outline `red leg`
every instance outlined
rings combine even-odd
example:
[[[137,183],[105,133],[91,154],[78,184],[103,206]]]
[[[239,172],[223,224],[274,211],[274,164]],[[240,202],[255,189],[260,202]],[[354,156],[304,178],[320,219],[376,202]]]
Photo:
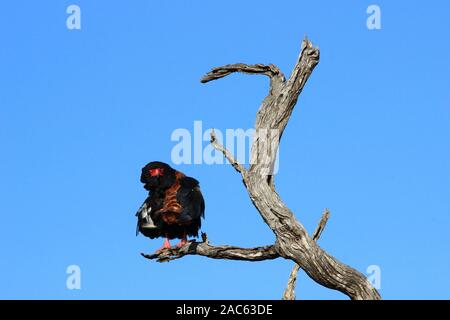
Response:
[[[185,232],[183,235],[183,237],[180,242],[175,246],[178,248],[180,248],[184,246],[187,242],[187,236]]]
[[[162,247],[157,250],[156,252],[158,253],[166,249],[171,249],[171,244],[170,246],[169,238],[166,236],[165,240]]]

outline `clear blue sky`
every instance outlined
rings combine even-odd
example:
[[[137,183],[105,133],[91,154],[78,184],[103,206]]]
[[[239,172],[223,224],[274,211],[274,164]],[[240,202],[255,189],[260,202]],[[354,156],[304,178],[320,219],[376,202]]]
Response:
[[[246,1],[80,1],[10,1],[2,3],[0,17],[0,215],[0,298],[47,298],[70,299],[115,298],[151,299],[186,298],[248,298],[279,299],[293,263],[282,259],[256,263],[213,260],[200,257],[188,257],[169,263],[160,264],[143,259],[139,252],[153,252],[162,242],[135,236],[135,211],[147,195],[139,182],[140,168],[150,160],[171,161],[171,134],[177,127],[192,130],[194,120],[202,120],[204,129],[252,128],[257,108],[267,91],[268,81],[264,77],[236,75],[203,86],[198,79],[212,67],[235,62],[276,64],[289,75],[305,33],[321,50],[321,59],[298,103],[282,141],[276,185],[282,197],[309,231],[313,231],[324,207],[330,208],[332,216],[319,244],[342,261],[364,272],[369,265],[381,266],[381,293],[384,298],[450,298],[450,170],[449,3],[442,1],[360,1]],[[231,244],[245,247],[270,244],[275,239],[250,202],[239,177],[229,165],[179,165],[175,167],[200,180],[207,207],[204,228],[213,244]],[[301,273],[297,294],[300,299],[345,299],[344,294],[323,288]],[[374,2],[382,11],[382,30],[366,29],[366,8]],[[81,290],[66,290],[66,267],[73,264],[81,266]],[[81,30],[66,29],[66,9],[71,3],[81,6]]]

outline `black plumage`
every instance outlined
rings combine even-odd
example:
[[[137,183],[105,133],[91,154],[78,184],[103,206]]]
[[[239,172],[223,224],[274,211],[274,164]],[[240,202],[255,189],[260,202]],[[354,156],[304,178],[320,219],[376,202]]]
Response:
[[[182,239],[179,245],[183,245],[186,241],[188,236],[197,237],[201,224],[201,218],[204,218],[205,205],[203,197],[199,187],[199,182],[195,179],[175,170],[168,165],[162,162],[150,162],[142,169],[141,178],[141,182],[144,183],[144,188],[149,191],[149,195],[136,214],[137,218],[137,233],[141,232],[143,235],[152,239],[160,237],[166,238],[163,248],[168,248],[170,245],[168,240],[176,238]]]

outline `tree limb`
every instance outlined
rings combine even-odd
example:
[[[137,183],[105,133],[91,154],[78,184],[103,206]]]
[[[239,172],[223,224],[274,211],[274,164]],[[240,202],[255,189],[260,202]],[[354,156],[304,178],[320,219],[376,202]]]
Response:
[[[295,300],[296,298],[295,293],[295,289],[297,280],[298,272],[300,268],[299,264],[295,264],[289,276],[287,285],[282,297],[282,300]]]
[[[284,75],[279,69],[279,68],[272,64],[268,65],[258,64],[253,65],[249,65],[241,63],[236,63],[214,68],[201,79],[201,82],[204,83],[222,78],[236,72],[240,72],[248,74],[262,74],[268,76],[271,80],[271,87],[281,83],[285,81]]]
[[[243,175],[244,177],[247,171],[246,170],[234,157],[225,147],[218,142],[215,133],[213,129],[211,132],[211,138],[210,142],[217,150],[221,152],[235,169],[237,171]]]
[[[304,227],[285,204],[277,193],[274,187],[272,170],[266,170],[273,168],[276,158],[278,144],[261,154],[259,146],[261,142],[259,137],[253,141],[251,152],[252,163],[247,172],[243,177],[243,181],[252,202],[265,222],[276,236],[275,247],[280,256],[294,261],[316,282],[326,287],[341,291],[352,299],[381,299],[380,295],[363,274],[352,268],[340,262],[318,246],[314,240],[310,237]],[[306,37],[302,43],[301,52],[289,79],[285,81],[283,76],[258,65],[250,66],[239,64],[226,66],[214,69],[203,78],[202,83],[221,78],[233,72],[257,73],[271,76],[270,90],[257,112],[255,126],[256,132],[269,129],[278,131],[276,138],[278,143],[282,136],[299,96],[316,65],[318,64],[320,55],[319,49],[314,47]],[[272,146],[275,139],[272,135],[265,143]]]
[[[295,264],[289,276],[287,285],[282,297],[282,300],[295,300],[295,290],[297,279],[298,273],[300,266],[297,264]],[[314,232],[312,237],[314,241],[317,241],[320,237],[325,227],[330,215],[329,210],[325,209],[323,213],[320,221]]]
[[[261,247],[249,248],[243,248],[225,245],[221,246],[211,246],[208,241],[204,242],[196,242],[194,241],[187,244],[180,248],[165,249],[158,253],[150,254],[140,254],[148,259],[160,262],[165,262],[181,258],[187,255],[198,255],[210,258],[217,259],[239,260],[248,261],[254,261],[271,260],[280,257],[273,245]]]
[[[317,241],[320,237],[329,219],[330,213],[329,209],[326,208],[323,213],[320,221],[313,234],[312,239],[315,241]]]

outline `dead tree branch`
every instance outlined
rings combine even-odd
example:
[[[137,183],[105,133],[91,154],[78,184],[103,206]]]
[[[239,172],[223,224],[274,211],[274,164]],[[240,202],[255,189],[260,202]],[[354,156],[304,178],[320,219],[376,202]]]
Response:
[[[300,266],[297,264],[295,264],[289,276],[287,285],[282,297],[282,300],[295,300],[295,290],[297,279],[298,273]],[[323,213],[320,221],[316,229],[313,234],[312,239],[317,242],[321,235],[325,227],[330,215],[329,210],[325,209]]]
[[[214,130],[212,130],[211,135],[211,139],[210,141],[213,146],[225,156],[225,157],[235,169],[237,171],[243,175],[244,177],[247,171],[246,170],[234,157],[226,148],[217,141]]]
[[[272,65],[268,66],[259,65],[251,66],[240,64],[215,68],[203,78],[201,82],[206,82],[224,77],[234,72],[254,73],[268,75],[271,79],[269,93],[263,101],[257,113],[255,125],[256,132],[267,130],[276,130],[278,134],[276,138],[272,136],[265,143],[274,147],[261,154],[260,150],[261,137],[254,139],[252,146],[250,168],[242,178],[251,200],[263,219],[276,236],[276,242],[275,247],[280,256],[295,261],[313,280],[326,287],[340,291],[354,299],[380,299],[380,296],[362,273],[340,262],[322,249],[316,243],[308,234],[306,230],[284,203],[274,188],[272,170],[275,162],[277,147],[299,97],[306,83],[319,60],[319,49],[313,46],[309,40],[305,39],[302,44],[301,52],[289,79],[286,81],[280,71]]]
[[[317,241],[320,237],[329,219],[330,213],[328,209],[325,209],[323,213],[320,221],[316,229],[313,234],[312,239],[317,242]]]
[[[239,72],[249,74],[260,74],[268,76],[271,80],[271,87],[275,87],[281,85],[285,80],[284,74],[279,70],[279,68],[272,64],[268,65],[258,64],[252,65],[248,65],[241,63],[231,64],[219,67],[213,69],[201,79],[201,82],[204,83],[222,78],[232,73]]]
[[[295,293],[295,289],[297,280],[298,272],[300,268],[299,264],[295,264],[289,276],[287,285],[282,297],[282,300],[295,300],[296,298]]]
[[[151,254],[142,254],[146,259],[155,260],[159,262],[165,262],[181,258],[187,255],[198,255],[210,258],[217,259],[239,260],[246,261],[255,261],[270,260],[278,258],[279,256],[273,245],[253,248],[243,248],[232,246],[213,246],[208,243],[210,242],[191,242],[180,248],[166,249],[159,253]]]

